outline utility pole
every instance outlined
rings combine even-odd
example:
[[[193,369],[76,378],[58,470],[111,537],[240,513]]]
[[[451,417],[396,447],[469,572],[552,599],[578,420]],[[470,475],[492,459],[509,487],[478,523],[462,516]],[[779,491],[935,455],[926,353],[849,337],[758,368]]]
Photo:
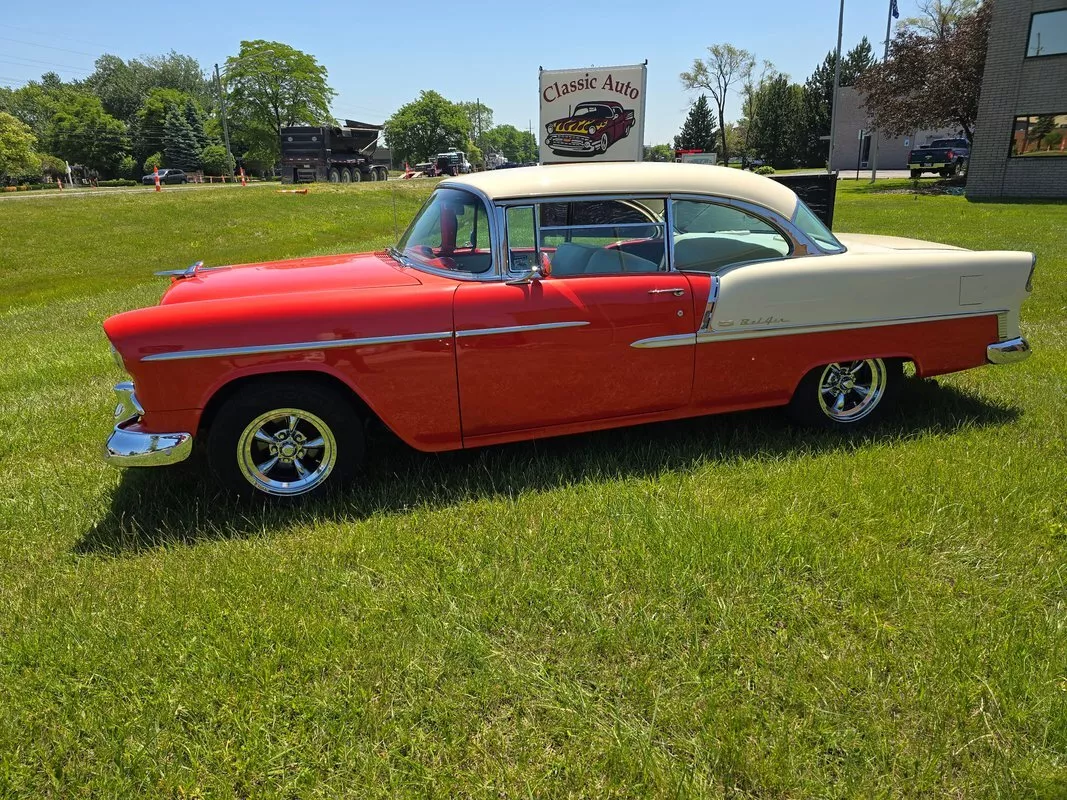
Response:
[[[832,101],[830,141],[827,168],[827,173],[832,172],[832,164],[835,141],[835,124],[838,111],[838,97],[840,85],[841,55],[843,24],[844,0],[840,0],[839,20],[836,53]]]
[[[888,61],[889,46],[890,42],[892,20],[896,9],[896,3],[891,1],[887,17],[886,36],[884,44],[884,51],[883,64]],[[877,176],[878,147],[879,143],[879,134],[876,128],[873,133],[872,177],[871,178],[872,183],[876,180]]]
[[[223,126],[225,147],[228,158],[227,162],[231,181],[235,181],[234,165],[234,161],[231,150],[227,118],[225,93],[222,88],[219,66],[216,62],[214,66],[216,87],[220,106],[220,112]]]

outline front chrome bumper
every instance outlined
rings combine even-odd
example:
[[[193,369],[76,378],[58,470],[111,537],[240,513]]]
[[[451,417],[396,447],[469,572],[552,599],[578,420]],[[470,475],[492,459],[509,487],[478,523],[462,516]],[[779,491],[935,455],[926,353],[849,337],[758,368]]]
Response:
[[[180,462],[188,458],[192,451],[193,435],[186,432],[164,433],[150,433],[129,429],[144,412],[137,399],[132,382],[124,382],[113,387],[119,399],[115,410],[116,424],[104,447],[103,454],[104,460],[117,466],[126,467],[163,466]]]
[[[1030,347],[1026,339],[1022,337],[1018,337],[1009,340],[989,345],[987,349],[987,360],[993,364],[1010,364],[1022,361],[1029,357],[1031,352]]]

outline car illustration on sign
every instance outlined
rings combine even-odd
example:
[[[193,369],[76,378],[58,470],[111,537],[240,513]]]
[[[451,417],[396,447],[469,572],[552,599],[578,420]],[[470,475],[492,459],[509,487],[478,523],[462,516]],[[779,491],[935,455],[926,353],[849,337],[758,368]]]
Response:
[[[800,424],[845,431],[862,429],[884,417],[901,396],[907,362],[918,379],[1027,358],[1030,348],[1020,329],[1020,308],[1031,291],[1035,257],[1027,251],[979,252],[910,238],[832,233],[792,191],[776,181],[726,167],[664,163],[586,163],[499,170],[449,178],[439,183],[394,249],[210,268],[197,264],[174,275],[159,304],[111,316],[103,324],[123,379],[105,457],[116,466],[158,466],[182,461],[199,447],[220,486],[233,493],[290,498],[355,483],[365,453],[364,426],[377,420],[418,451],[444,451],[778,405]]]
[[[626,137],[635,123],[635,112],[631,109],[626,109],[616,101],[582,102],[576,106],[571,116],[546,123],[547,134],[546,144],[556,155],[591,155],[605,152],[616,142]]]

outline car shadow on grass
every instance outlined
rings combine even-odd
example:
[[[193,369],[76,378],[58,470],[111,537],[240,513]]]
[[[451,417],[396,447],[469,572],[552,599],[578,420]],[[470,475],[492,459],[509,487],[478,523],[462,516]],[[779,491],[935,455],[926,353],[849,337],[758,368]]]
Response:
[[[689,470],[703,465],[728,464],[752,458],[802,458],[820,454],[862,449],[872,445],[1013,422],[1021,412],[935,381],[908,378],[901,399],[901,410],[870,430],[850,435],[791,427],[778,409],[720,415],[441,454],[415,452],[384,430],[370,433],[367,462],[354,487],[332,497],[284,506],[257,499],[240,503],[219,492],[201,455],[174,467],[123,471],[104,518],[85,532],[73,550],[77,553],[121,556],[163,546],[259,536],[302,522],[355,522],[376,514],[396,514],[418,509],[442,508],[479,498],[505,498],[532,491],[545,491],[580,482],[603,482]]]

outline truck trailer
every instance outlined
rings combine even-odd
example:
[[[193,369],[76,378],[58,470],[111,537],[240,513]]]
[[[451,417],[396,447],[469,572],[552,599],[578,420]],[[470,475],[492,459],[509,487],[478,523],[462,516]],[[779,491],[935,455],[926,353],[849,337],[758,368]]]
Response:
[[[282,183],[304,183],[322,181],[347,183],[351,182],[388,180],[388,167],[373,164],[372,160],[380,134],[381,127],[346,119],[344,127],[310,126],[280,127]]]

